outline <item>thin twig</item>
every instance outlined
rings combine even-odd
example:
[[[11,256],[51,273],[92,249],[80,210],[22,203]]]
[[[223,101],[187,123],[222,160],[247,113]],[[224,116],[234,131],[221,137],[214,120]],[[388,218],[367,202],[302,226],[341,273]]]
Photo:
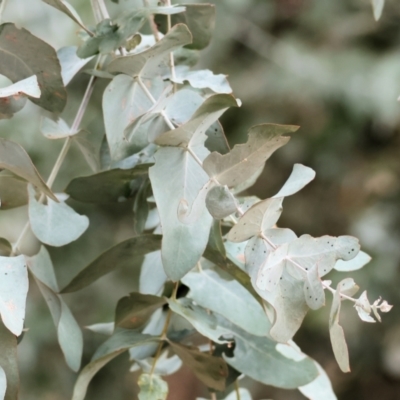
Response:
[[[91,0],[91,4],[94,16],[96,23],[98,23],[104,20],[105,19],[109,19],[110,17],[108,11],[104,2],[104,0]]]
[[[96,77],[92,76],[91,77],[82,100],[77,112],[75,118],[71,127],[71,132],[76,132],[80,125],[83,117],[88,105],[93,90]],[[54,165],[47,181],[47,186],[51,189],[52,186],[55,180],[64,161],[70,147],[72,140],[71,136],[65,140],[64,144]],[[24,227],[16,241],[13,246],[11,255],[15,255],[19,253],[19,248],[29,229],[30,223],[29,218]],[[43,203],[46,197],[43,193],[39,198],[38,202],[41,204]],[[99,57],[95,68],[97,69],[99,65],[103,58]]]

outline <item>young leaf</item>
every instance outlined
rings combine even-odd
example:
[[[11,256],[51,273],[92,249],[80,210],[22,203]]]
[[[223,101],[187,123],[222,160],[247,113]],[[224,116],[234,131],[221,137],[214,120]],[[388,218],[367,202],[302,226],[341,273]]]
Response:
[[[360,269],[365,265],[371,261],[371,257],[366,253],[362,251],[359,251],[359,252],[352,260],[344,261],[340,259],[337,261],[334,267],[335,270],[345,272],[354,271]]]
[[[120,267],[135,265],[135,259],[160,248],[161,240],[161,235],[144,234],[124,241],[107,250],[98,257],[79,273],[72,280],[60,293],[67,293],[79,290],[89,285],[104,275]]]
[[[188,347],[177,343],[169,342],[174,352],[182,359],[183,363],[191,369],[198,379],[202,381],[207,387],[220,391],[225,390],[225,380],[228,374],[227,366],[225,362],[222,358],[212,356],[208,354],[200,352],[196,347]]]
[[[49,245],[58,247],[63,246],[76,240],[85,232],[89,225],[89,220],[86,216],[77,214],[73,209],[63,202],[58,203],[48,198],[48,204],[44,205],[38,202],[35,197],[35,189],[30,185],[28,186],[29,202],[29,218],[32,230],[35,235],[41,242]]]
[[[284,356],[276,349],[276,342],[267,337],[254,336],[246,332],[234,325],[226,321],[223,325],[233,333],[235,341],[234,357],[223,356],[229,365],[251,378],[264,384],[282,388],[291,389],[304,385],[315,379],[318,375],[317,370],[312,360],[308,358],[299,361],[295,361]]]
[[[0,209],[5,210],[14,208],[19,207],[28,203],[27,185],[26,181],[21,179],[16,176],[11,174],[7,171],[3,171],[0,175]]]
[[[86,31],[88,31],[87,30],[75,9],[65,0],[42,0],[46,3],[62,12],[68,16],[82,28]]]
[[[245,213],[234,226],[230,231],[227,239],[235,243],[244,241],[263,232],[265,230],[271,229],[279,219],[282,212],[282,204],[283,198],[271,198],[258,202],[245,212]]]
[[[212,222],[212,217],[204,206],[200,217],[195,223],[189,224],[182,223],[178,217],[177,212],[181,199],[185,199],[191,205],[201,189],[209,179],[203,170],[186,150],[180,147],[163,147],[155,154],[156,164],[150,168],[149,174],[163,229],[162,252],[162,258],[165,271],[168,277],[175,281],[179,280],[191,269],[197,264],[206,247]],[[173,181],[169,178],[173,176]]]
[[[230,332],[218,326],[216,317],[212,314],[207,313],[206,309],[196,305],[190,298],[182,298],[177,300],[169,299],[168,303],[171,310],[185,319],[202,335],[217,343],[224,343],[228,341],[222,337]]]
[[[226,75],[220,74],[216,75],[211,71],[207,69],[205,70],[192,71],[186,66],[177,66],[175,70],[175,77],[168,76],[171,81],[177,83],[182,84],[186,81],[194,88],[199,89],[203,89],[208,88],[217,93],[222,93],[229,94],[233,92],[226,78]]]
[[[127,329],[138,329],[146,323],[155,310],[161,307],[166,303],[166,299],[161,297],[133,292],[128,296],[124,297],[118,301],[115,313],[115,326]]]
[[[140,76],[145,79],[151,79],[158,74],[162,73],[163,71],[160,67],[169,65],[164,63],[167,56],[176,49],[184,45],[192,42],[192,37],[187,27],[182,24],[178,24],[171,29],[162,39],[149,49],[140,53],[117,58],[108,65],[107,70],[112,73],[122,73],[133,77],[136,76]]]
[[[359,316],[362,321],[367,322],[374,323],[376,322],[373,317],[370,316],[371,312],[372,312],[372,308],[367,297],[367,291],[364,291],[356,302],[355,307]]]
[[[25,318],[26,299],[29,285],[27,269],[25,264],[25,260],[23,255],[15,257],[0,257],[0,274],[1,278],[0,283],[0,312],[3,323],[15,336],[19,336],[22,332]]]
[[[3,371],[0,386],[0,391],[5,392],[4,400],[18,400],[19,396],[19,390],[20,382],[18,366],[17,351],[17,338],[5,327],[0,320],[0,369]],[[4,373],[6,377],[6,383],[4,379]]]
[[[237,145],[227,154],[223,155],[215,152],[211,153],[204,161],[203,166],[205,170],[211,178],[215,178],[221,185],[226,185],[230,187],[236,186],[252,176],[264,164],[274,151],[286,144],[290,138],[281,135],[294,132],[299,128],[295,126],[290,126],[267,124],[252,127],[249,131],[247,143],[243,144]]]
[[[190,288],[189,297],[193,299],[196,303],[205,308],[222,315],[227,319],[250,333],[260,336],[265,336],[269,330],[271,325],[260,303],[239,283],[231,277],[228,273],[212,268],[207,268],[203,265],[201,271],[188,273],[181,281]]]
[[[231,192],[226,185],[224,186],[218,186],[211,188],[207,194],[205,201],[206,202],[206,206],[211,215],[216,219],[222,219],[230,215],[236,211],[238,207],[237,201],[234,196]]]
[[[138,383],[140,390],[138,397],[139,400],[166,400],[168,395],[168,385],[160,376],[153,374],[145,374],[147,373],[139,375]]]
[[[64,86],[67,86],[78,72],[91,60],[92,60],[93,56],[88,58],[79,58],[76,54],[77,50],[77,46],[67,46],[61,48],[57,51],[57,55],[61,65],[61,70],[62,78]]]
[[[6,76],[14,83],[20,81],[33,75],[36,75],[41,91],[41,95],[39,99],[30,96],[30,100],[39,106],[51,112],[61,112],[64,108],[66,104],[66,91],[62,81],[60,64],[57,57],[55,50],[50,46],[24,29],[18,29],[14,24],[8,23],[0,25],[0,73]]]
[[[28,264],[35,278],[39,288],[48,306],[57,330],[58,341],[62,350],[68,366],[74,371],[78,371],[80,367],[83,348],[83,338],[80,328],[67,305],[57,293],[59,291],[51,259],[46,249],[43,245],[38,253],[35,257],[28,258]]]
[[[109,203],[127,201],[132,195],[132,189],[131,184],[135,179],[143,177],[147,175],[150,164],[141,164],[129,169],[114,169],[102,172],[89,176],[76,178],[71,181],[64,192],[68,194],[74,199],[82,202],[93,203]]]
[[[341,305],[341,293],[340,291],[343,280],[338,285],[336,291],[334,295],[330,313],[329,326],[329,330],[332,347],[336,360],[340,368],[344,372],[350,372],[349,357],[348,350],[344,334],[343,328],[339,324],[339,317]]]
[[[0,168],[5,169],[33,184],[38,187],[41,191],[55,201],[59,201],[52,192],[47,186],[39,174],[25,150],[18,144],[3,138],[0,138]]]
[[[37,77],[34,75],[3,88],[0,88],[0,98],[5,98],[9,97],[24,94],[22,95],[30,96],[36,98],[40,98],[41,92],[38,82]]]
[[[105,365],[117,356],[130,348],[144,345],[158,340],[157,338],[130,330],[122,330],[113,335],[97,349],[90,363],[85,366],[80,373],[74,388],[72,400],[84,400],[89,383],[95,374]]]
[[[301,164],[295,164],[292,172],[290,176],[284,185],[281,189],[277,194],[273,196],[274,198],[285,197],[290,196],[296,193],[300,190],[315,178],[315,171],[310,168],[305,166]]]

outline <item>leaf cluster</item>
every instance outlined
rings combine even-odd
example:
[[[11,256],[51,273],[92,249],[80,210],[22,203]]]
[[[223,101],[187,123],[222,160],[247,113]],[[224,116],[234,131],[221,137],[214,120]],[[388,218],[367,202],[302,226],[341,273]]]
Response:
[[[27,225],[42,245],[38,254],[29,257],[19,251],[25,232],[12,245],[2,238],[0,262],[0,311],[1,315],[0,398],[17,399],[16,337],[23,333],[29,270],[48,305],[67,364],[74,371],[80,370],[83,342],[81,329],[61,295],[83,289],[108,273],[122,267],[140,270],[139,290],[126,295],[116,304],[114,321],[92,325],[88,329],[108,336],[79,374],[72,396],[72,400],[84,400],[90,380],[105,365],[121,353],[129,351],[133,370],[141,370],[139,399],[167,399],[168,385],[161,377],[174,373],[184,363],[211,392],[225,399],[252,398],[246,390],[240,388],[230,394],[238,377],[245,375],[261,383],[287,389],[298,389],[310,399],[335,399],[328,377],[318,363],[303,353],[292,340],[309,309],[316,310],[325,305],[327,292],[333,293],[329,327],[333,351],[341,369],[346,373],[350,370],[344,333],[339,321],[341,301],[352,301],[360,318],[368,323],[380,318],[378,311],[387,312],[392,307],[379,300],[370,305],[365,291],[358,299],[352,297],[359,288],[351,278],[346,278],[334,289],[324,277],[333,270],[352,271],[360,268],[371,259],[362,252],[357,239],[350,236],[298,237],[292,230],[277,226],[285,197],[294,195],[315,178],[315,171],[298,163],[277,195],[265,200],[246,195],[273,153],[287,143],[299,127],[290,125],[262,124],[249,128],[247,142],[230,148],[219,119],[228,108],[240,106],[225,76],[191,69],[195,54],[210,42],[215,23],[215,7],[210,4],[146,7],[124,11],[112,19],[104,14],[95,27],[87,27],[66,0],[44,0],[77,23],[81,30],[82,43],[79,48],[67,47],[56,51],[32,34],[9,23],[0,26],[0,71],[15,83],[0,90],[0,116],[9,118],[21,109],[27,99],[53,114],[42,119],[41,132],[47,138],[65,143],[47,183],[39,174],[25,150],[12,140],[0,139],[0,195],[2,208],[13,208],[28,204],[29,218]],[[46,246],[61,247],[77,240],[88,230],[89,218],[76,212],[69,202],[69,198],[81,203],[118,205],[123,202],[131,202],[132,236],[101,253],[60,290]],[[97,79],[109,80],[102,97],[102,117],[106,135],[99,155],[88,133],[80,125],[94,85]],[[82,104],[72,124],[68,124],[60,115],[66,103],[67,84],[94,56],[96,60]],[[75,177],[61,193],[53,193],[51,186],[71,144],[78,146],[93,174]],[[148,23],[154,35],[145,35],[142,29]]]

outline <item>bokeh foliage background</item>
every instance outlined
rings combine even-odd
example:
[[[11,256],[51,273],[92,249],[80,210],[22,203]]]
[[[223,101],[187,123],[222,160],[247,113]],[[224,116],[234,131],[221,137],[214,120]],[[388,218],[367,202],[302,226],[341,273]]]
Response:
[[[295,339],[302,349],[322,364],[330,376],[339,399],[398,399],[400,395],[400,314],[398,310],[400,275],[400,104],[396,101],[400,93],[400,10],[396,1],[388,1],[380,21],[374,21],[369,0],[217,0],[217,27],[211,46],[203,52],[198,66],[228,75],[235,95],[243,101],[243,107],[227,112],[221,120],[231,145],[245,140],[248,127],[263,122],[301,125],[288,145],[276,152],[251,192],[263,198],[275,193],[289,175],[294,163],[302,163],[316,169],[316,180],[298,194],[285,200],[280,226],[292,228],[298,235],[308,233],[314,236],[352,234],[359,237],[364,250],[373,256],[373,261],[362,270],[350,274],[361,287],[367,289],[371,300],[381,295],[395,306],[391,313],[384,315],[382,324],[368,325],[360,321],[350,306],[343,312],[342,320],[350,350],[352,373],[345,376],[338,370],[330,347],[328,329],[328,309],[310,313]],[[21,400],[63,400],[69,398],[76,376],[68,370],[56,341],[55,331],[45,303],[32,281],[28,302],[26,327],[30,329],[19,346],[22,385]],[[125,217],[133,204],[128,202],[114,206],[85,206],[75,202],[76,209],[90,217],[91,227],[78,241],[60,249],[49,248],[61,288],[84,266],[105,248],[132,236],[132,219]],[[79,44],[76,25],[62,14],[38,0],[12,0],[8,4],[2,20],[16,22],[56,48]],[[65,297],[82,326],[112,320],[116,300],[136,288],[138,278],[128,270],[121,270],[101,279],[86,290]],[[42,175],[47,177],[58,154],[60,144],[43,138],[39,130],[41,111],[31,104],[11,119],[0,121],[0,135],[21,143],[29,153]],[[136,376],[126,371],[130,362],[125,354],[112,362],[94,378],[87,399],[136,399]],[[99,147],[104,131],[100,115],[104,83],[98,83],[83,122]],[[193,400],[202,390],[186,370],[170,378],[171,400]],[[0,211],[0,236],[14,241],[25,223],[28,211],[23,208]],[[90,172],[80,154],[72,148],[55,185],[55,190],[62,191],[71,178]],[[90,76],[80,73],[68,87],[69,101],[62,118],[71,121]],[[296,391],[279,391],[245,382],[253,390],[255,399],[267,398],[291,400],[304,398]],[[84,364],[104,338],[85,330]],[[70,0],[88,26],[93,23],[89,0]],[[120,0],[120,4],[108,3],[111,16],[122,9],[141,4],[140,0]],[[31,236],[22,247],[32,255],[38,250],[38,245]],[[330,278],[336,283],[345,275],[337,273]]]

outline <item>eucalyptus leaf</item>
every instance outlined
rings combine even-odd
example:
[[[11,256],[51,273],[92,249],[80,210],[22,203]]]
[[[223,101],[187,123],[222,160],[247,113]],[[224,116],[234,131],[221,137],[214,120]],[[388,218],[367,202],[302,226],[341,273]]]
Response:
[[[42,179],[25,150],[18,144],[3,138],[0,138],[0,168],[5,169],[33,184],[38,187],[41,191],[55,201],[58,201],[55,196]]]
[[[299,361],[295,361],[284,356],[276,349],[276,342],[268,337],[264,337],[254,336],[234,325],[227,322],[222,326],[230,329],[234,335],[235,341],[234,357],[223,356],[227,363],[239,371],[255,380],[264,384],[287,389],[292,389],[306,384],[312,381],[318,376],[318,372],[312,360],[308,358]]]
[[[205,200],[207,208],[211,215],[216,219],[222,219],[229,216],[237,210],[238,206],[236,199],[227,186],[217,186],[210,189],[207,195]]]
[[[0,367],[3,372],[0,385],[0,391],[5,393],[4,400],[18,400],[19,396],[19,390],[20,382],[18,366],[17,351],[17,340],[13,333],[10,332],[3,324],[0,320]],[[4,373],[6,378],[6,383],[4,380]]]
[[[82,59],[78,57],[76,53],[78,48],[75,46],[66,46],[61,48],[57,51],[57,55],[59,59],[61,66],[61,70],[62,78],[64,86],[67,86],[78,72],[90,61],[94,58],[92,57],[94,56]]]
[[[178,147],[163,147],[155,154],[156,164],[150,168],[149,174],[163,229],[162,252],[162,258],[165,271],[168,277],[175,281],[179,280],[191,269],[196,265],[203,253],[207,244],[212,221],[212,217],[204,206],[200,217],[195,223],[189,224],[182,223],[178,218],[177,211],[181,199],[185,199],[190,204],[194,201],[203,185],[208,181],[208,177],[203,170],[185,149]],[[169,178],[173,176],[173,181]]]
[[[329,322],[329,330],[332,347],[336,360],[340,368],[344,372],[350,372],[349,357],[348,350],[343,329],[339,323],[339,318],[341,306],[341,295],[340,289],[342,284],[342,280],[338,285],[335,293],[333,297],[333,301],[331,307]]]
[[[303,386],[299,387],[300,392],[310,400],[338,400],[332,388],[332,385],[327,374],[321,366],[315,361],[314,362],[318,370],[319,376],[314,380],[308,384]]]
[[[260,336],[265,336],[270,329],[271,325],[260,303],[238,282],[227,273],[223,271],[212,268],[203,268],[198,272],[189,272],[181,281],[190,288],[189,296],[199,305],[214,312],[219,313],[232,322],[248,332]]]
[[[35,199],[35,189],[30,185],[28,186],[29,202],[29,218],[32,231],[41,242],[49,245],[58,247],[63,246],[76,240],[85,232],[89,225],[89,220],[86,216],[80,215],[76,212],[64,202],[56,202],[49,198],[47,206],[42,204]]]
[[[0,209],[5,210],[14,208],[19,207],[28,203],[27,185],[26,181],[19,178],[6,172],[2,172],[0,175]]]
[[[172,24],[183,23],[187,25],[193,37],[193,42],[185,47],[198,50],[204,49],[210,42],[215,25],[216,14],[215,11],[215,6],[211,4],[182,4],[187,10],[183,13],[172,16]]]
[[[249,275],[237,266],[223,255],[219,250],[214,248],[208,245],[204,253],[205,258],[213,263],[221,269],[226,272],[230,275],[238,282],[248,291],[252,294],[254,298],[262,304],[262,302],[260,298],[254,289],[251,281]]]
[[[23,329],[25,317],[26,301],[29,284],[27,270],[23,254],[16,257],[4,257],[0,256],[0,276],[2,277],[0,281],[0,312],[3,323],[15,336],[21,335]]]
[[[252,400],[251,394],[250,393],[247,389],[243,388],[239,388],[238,392],[240,397],[238,397],[237,392],[236,390],[235,390],[228,395],[228,396],[223,399],[225,400],[236,400],[239,398],[241,400]],[[200,398],[195,399],[198,400],[206,400],[208,399]]]
[[[318,377],[308,384],[298,388],[302,394],[311,400],[319,400],[323,399],[332,400],[336,400],[336,397],[332,389],[332,386],[328,376],[321,366],[313,359],[314,364],[318,371]],[[276,349],[286,357],[292,359],[296,361],[300,361],[306,359],[307,357],[293,341],[290,341],[286,344],[277,344]]]
[[[318,272],[318,265],[316,264],[307,272],[304,284],[304,291],[305,297],[307,304],[311,309],[316,310],[320,308],[325,305],[325,295],[324,288],[320,279]]]
[[[0,88],[0,98],[7,98],[9,97],[24,94],[22,95],[30,96],[36,98],[40,98],[41,92],[38,82],[37,77],[34,75],[6,87]]]
[[[346,261],[339,259],[336,263],[334,267],[335,270],[345,272],[353,271],[358,270],[365,266],[365,265],[371,261],[371,257],[366,253],[362,251],[359,251],[359,252],[353,259]]]
[[[120,267],[135,265],[135,259],[139,258],[146,254],[154,251],[160,248],[161,240],[161,235],[144,234],[124,241],[112,247],[104,252],[79,273],[72,280],[60,293],[67,293],[79,290],[89,285],[104,275]]]
[[[0,365],[0,399],[4,400],[6,392],[7,386],[7,380],[6,375],[4,370]]]
[[[42,0],[46,3],[62,12],[68,16],[82,28],[85,30],[87,30],[78,14],[71,4],[70,4],[65,0]]]
[[[210,177],[215,179],[222,185],[226,185],[229,187],[233,187],[241,183],[254,175],[273,153],[276,150],[288,142],[289,138],[281,135],[294,132],[299,128],[295,126],[289,126],[268,124],[254,126],[249,130],[247,143],[236,145],[228,154],[222,155],[213,151],[204,161],[203,166]]]
[[[141,164],[129,169],[114,169],[102,172],[90,176],[74,178],[64,191],[74,199],[82,202],[93,203],[109,203],[127,201],[132,195],[131,182],[138,178],[144,177],[148,174],[149,164]]]
[[[94,36],[87,35],[84,41],[78,49],[77,55],[82,58],[87,58],[99,53],[104,54],[110,53],[122,46],[124,46],[129,38],[138,32],[138,31],[143,25],[146,19],[151,13],[149,9],[135,9],[133,10],[126,10],[117,16],[113,21],[109,19],[105,19],[98,23],[94,31]]]
[[[378,21],[380,18],[381,17],[385,2],[385,0],[371,0],[373,11],[375,21]]]
[[[138,394],[138,400],[166,400],[168,393],[168,384],[159,376],[155,374],[149,374],[145,373],[140,375],[138,380],[138,384],[140,391]]]
[[[63,119],[59,118],[57,120],[53,120],[43,116],[41,124],[41,131],[44,136],[49,139],[64,139],[71,136],[75,135],[78,133],[77,131],[73,132],[68,125]]]
[[[79,371],[83,349],[83,338],[80,328],[67,305],[57,293],[59,291],[52,263],[49,254],[43,245],[38,254],[28,259],[28,264],[35,277],[38,286],[48,306],[57,330],[58,341],[62,350],[68,366],[74,371]]]
[[[230,340],[227,340],[222,337],[230,332],[218,326],[216,317],[212,314],[207,312],[207,310],[197,305],[190,298],[182,298],[177,300],[169,299],[168,303],[171,310],[185,319],[202,335],[217,343],[224,343]]]
[[[22,110],[25,105],[27,100],[26,96],[22,95],[17,95],[12,97],[4,98],[0,98],[0,120],[3,119],[8,119],[12,118],[14,114]]]
[[[310,168],[305,166],[301,164],[295,164],[292,172],[290,176],[284,185],[281,189],[277,194],[272,197],[277,198],[290,196],[296,193],[300,190],[315,178],[315,171]]]
[[[221,74],[215,75],[209,69],[203,70],[192,71],[186,66],[176,66],[175,76],[168,76],[172,81],[179,84],[183,84],[186,80],[193,88],[199,89],[203,89],[208,88],[217,93],[225,93],[227,94],[232,93],[232,89],[229,84],[227,80],[226,75]]]
[[[149,49],[140,53],[117,58],[108,65],[107,70],[112,73],[122,73],[133,77],[136,76],[140,76],[146,79],[151,79],[156,75],[163,72],[163,70],[160,71],[160,65],[165,65],[164,70],[168,65],[168,55],[176,49],[182,46],[192,42],[192,37],[190,32],[186,26],[182,24],[178,24],[171,29],[162,39]],[[165,60],[167,56],[167,62]]]
[[[168,279],[164,271],[161,256],[161,251],[157,250],[157,251],[146,254],[143,261],[140,274],[139,283],[140,292],[144,294],[148,294],[159,295],[165,283]]]
[[[114,322],[110,322],[108,323],[99,323],[90,325],[85,327],[87,329],[95,333],[104,334],[102,335],[110,336],[114,333],[115,326]]]
[[[241,242],[247,240],[253,236],[260,234],[265,230],[271,229],[279,219],[282,212],[282,204],[283,198],[271,198],[259,202],[254,205],[244,213],[239,220],[230,231],[227,238],[232,242]]]
[[[157,296],[144,294],[133,292],[128,296],[124,297],[118,301],[115,313],[115,326],[127,329],[138,329],[146,323],[154,311],[166,304],[166,299]]]
[[[221,154],[225,154],[229,152],[230,148],[227,140],[222,126],[220,122],[217,121],[213,124],[212,124],[206,132],[207,139],[205,143],[206,148],[211,152],[215,151]]]
[[[177,355],[173,355],[170,357],[168,357],[168,350],[162,353],[157,360],[154,369],[154,373],[158,375],[165,376],[171,375],[178,371],[182,367],[182,362]],[[135,360],[135,364],[132,366],[131,371],[135,371],[139,368],[145,373],[149,373],[153,370],[154,358],[150,357],[142,360]]]
[[[201,352],[195,347],[184,346],[177,343],[169,342],[174,352],[182,359],[183,363],[189,367],[200,381],[201,381],[208,387],[220,391],[225,390],[225,380],[228,374],[227,366],[224,360],[219,357],[214,357],[211,355]]]
[[[58,113],[62,111],[66,104],[66,91],[62,80],[60,64],[57,57],[57,54],[53,48],[23,28],[19,29],[13,24],[9,23],[5,23],[0,26],[0,73],[6,76],[14,83],[20,81],[33,75],[36,75],[41,91],[41,95],[39,99],[30,96],[30,100],[39,106],[49,111]]]
[[[113,79],[105,89],[103,97],[103,109],[105,126],[107,139],[110,149],[112,159],[118,161],[132,154],[141,150],[147,143],[147,135],[142,143],[130,143],[125,136],[125,131],[126,127],[139,117],[149,111],[152,107],[153,103],[148,97],[146,93],[136,80],[129,76],[120,74]],[[161,93],[164,85],[161,79],[159,78],[145,83],[151,94],[157,99]]]
[[[84,400],[89,383],[95,374],[105,365],[117,356],[130,348],[144,345],[158,340],[157,338],[130,330],[124,330],[115,333],[98,348],[92,358],[90,363],[85,366],[80,373],[74,388],[72,400]]]
[[[258,288],[255,284],[257,275],[256,272],[252,274],[252,281],[258,294],[273,307],[273,325],[269,333],[277,342],[284,343],[291,339],[301,326],[303,320],[309,309],[305,300],[303,287],[304,283],[294,278],[284,270],[277,289],[271,292],[265,291]]]
[[[94,172],[97,172],[100,168],[99,153],[91,141],[87,137],[89,133],[83,130],[73,137],[73,141],[81,152],[87,163]]]

